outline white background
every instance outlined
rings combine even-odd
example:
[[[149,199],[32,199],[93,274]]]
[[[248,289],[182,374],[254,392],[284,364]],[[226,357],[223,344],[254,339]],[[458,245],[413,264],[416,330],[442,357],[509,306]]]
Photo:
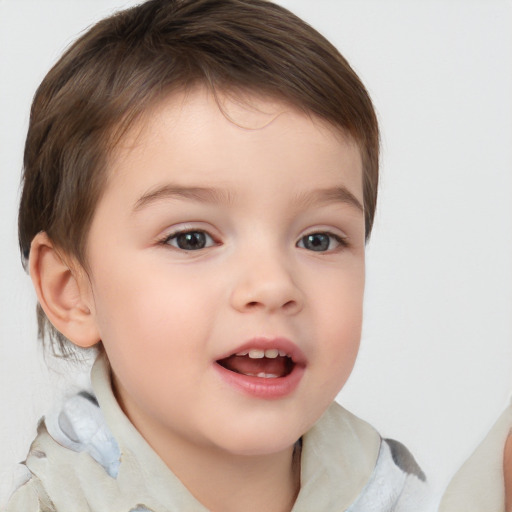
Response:
[[[398,438],[410,448],[428,475],[435,490],[440,493],[448,479],[479,442],[508,401],[512,379],[512,1],[484,0],[315,0],[284,0],[280,1],[330,38],[360,74],[375,102],[382,128],[382,178],[376,227],[368,248],[366,313],[361,352],[352,377],[338,400],[374,425],[384,436]],[[58,388],[79,369],[44,361],[36,337],[35,298],[19,260],[16,237],[16,213],[23,146],[32,94],[47,70],[74,36],[94,21],[120,7],[136,3],[110,0],[0,0],[0,317],[0,507],[16,478],[15,464],[23,459],[35,432],[36,420],[49,408]]]

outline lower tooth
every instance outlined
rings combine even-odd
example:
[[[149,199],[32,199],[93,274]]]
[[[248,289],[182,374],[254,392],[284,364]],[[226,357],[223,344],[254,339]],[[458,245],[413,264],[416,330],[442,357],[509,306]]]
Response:
[[[249,376],[252,377],[265,378],[272,379],[279,378],[279,375],[270,373],[261,372],[259,373],[244,373],[243,375]]]

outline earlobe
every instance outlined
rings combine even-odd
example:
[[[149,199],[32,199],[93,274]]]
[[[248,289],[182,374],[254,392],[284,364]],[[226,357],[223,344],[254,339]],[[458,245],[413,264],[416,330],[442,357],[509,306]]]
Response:
[[[90,287],[85,276],[79,268],[72,269],[60,255],[45,232],[40,232],[34,238],[31,245],[29,264],[30,275],[40,304],[46,315],[55,328],[76,345],[85,348],[95,345],[100,339],[94,316],[91,310]]]

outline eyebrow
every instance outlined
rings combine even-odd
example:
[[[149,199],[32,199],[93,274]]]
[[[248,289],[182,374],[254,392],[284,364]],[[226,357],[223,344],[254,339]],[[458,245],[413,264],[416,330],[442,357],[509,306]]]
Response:
[[[173,184],[167,184],[150,190],[142,195],[137,201],[134,206],[133,211],[136,212],[158,201],[166,199],[188,199],[202,202],[217,203],[229,203],[231,200],[231,195],[225,190],[215,188],[194,186],[184,186]]]
[[[225,190],[216,188],[193,186],[184,186],[173,184],[166,184],[150,190],[142,195],[137,201],[134,206],[133,211],[136,212],[156,202],[166,199],[186,199],[203,202],[216,203],[230,203],[232,199],[231,194]],[[344,186],[336,186],[323,189],[319,189],[305,192],[297,195],[294,202],[304,208],[316,204],[343,203],[353,207],[364,214],[364,208],[360,201]]]
[[[360,201],[356,198],[354,194],[348,190],[344,185],[310,191],[297,195],[296,200],[297,203],[305,207],[316,204],[344,203],[357,209],[362,213],[364,213],[364,208]]]

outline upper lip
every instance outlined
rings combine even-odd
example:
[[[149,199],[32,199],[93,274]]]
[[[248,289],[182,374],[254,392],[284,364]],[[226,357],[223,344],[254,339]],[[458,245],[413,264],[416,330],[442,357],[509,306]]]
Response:
[[[294,343],[288,339],[283,337],[254,337],[225,353],[216,359],[218,361],[229,357],[241,352],[247,351],[251,349],[257,349],[261,350],[276,349],[285,352],[292,360],[296,364],[305,365],[307,361],[306,357],[302,350]]]

